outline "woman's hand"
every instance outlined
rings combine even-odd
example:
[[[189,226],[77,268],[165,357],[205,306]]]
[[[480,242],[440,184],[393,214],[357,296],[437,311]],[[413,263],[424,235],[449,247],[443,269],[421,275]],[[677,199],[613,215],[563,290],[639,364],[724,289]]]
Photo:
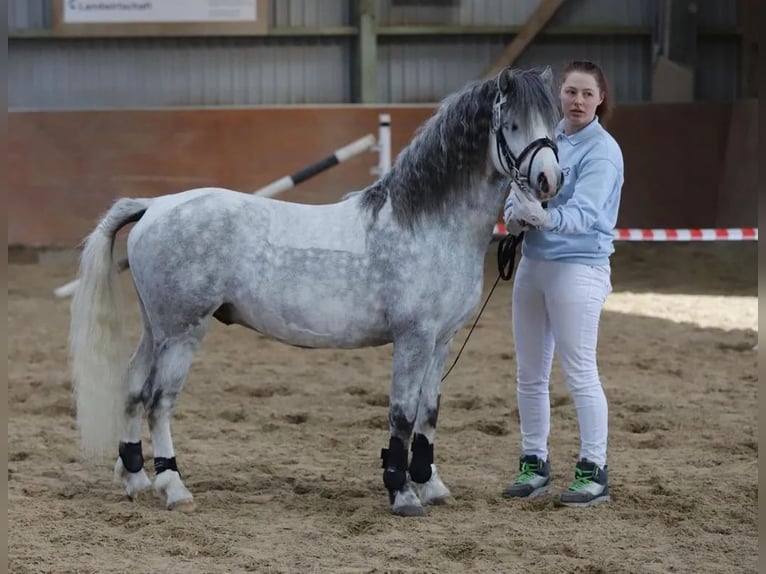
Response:
[[[549,215],[539,202],[533,199],[528,198],[526,194],[513,185],[506,204],[511,203],[512,206],[509,219],[514,219],[527,224],[532,227],[541,228],[549,221]]]
[[[504,222],[507,233],[513,236],[518,236],[529,228],[522,222],[514,217],[513,212],[513,199],[509,193],[504,206]]]

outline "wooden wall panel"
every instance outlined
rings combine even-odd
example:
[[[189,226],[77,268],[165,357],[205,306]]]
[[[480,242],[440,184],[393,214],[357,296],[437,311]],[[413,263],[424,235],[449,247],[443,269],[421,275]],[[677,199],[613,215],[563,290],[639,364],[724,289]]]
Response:
[[[728,126],[726,145],[717,197],[716,226],[729,227],[739,226],[743,220],[751,221],[753,226],[757,226],[756,217],[757,212],[758,164],[758,99],[741,100],[734,104]]]
[[[378,113],[391,113],[393,156],[410,141],[416,128],[434,111],[430,106],[402,106],[384,107],[341,106],[314,108],[303,107],[264,109],[31,112],[9,113],[9,186],[8,243],[16,245],[69,247],[77,244],[114,200],[121,196],[154,196],[202,186],[222,186],[249,192],[310,164],[367,133],[377,134]],[[626,180],[619,224],[623,227],[682,227],[715,225],[720,181],[726,153],[731,106],[723,104],[653,104],[619,107],[609,128],[622,145],[626,164]],[[278,196],[283,200],[322,204],[339,199],[344,194],[374,182],[369,169],[377,163],[377,154],[370,152],[358,156]],[[738,194],[738,213],[727,212],[727,221],[755,225],[755,193],[750,201],[747,189],[721,192]]]

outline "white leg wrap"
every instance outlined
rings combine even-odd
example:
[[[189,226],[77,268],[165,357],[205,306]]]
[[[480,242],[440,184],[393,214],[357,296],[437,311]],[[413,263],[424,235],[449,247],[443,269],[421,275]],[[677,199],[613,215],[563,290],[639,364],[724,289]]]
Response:
[[[160,497],[165,497],[167,509],[172,509],[180,503],[192,503],[192,496],[183,483],[178,472],[171,470],[165,470],[156,476],[154,486],[155,491]]]
[[[131,499],[138,493],[151,487],[151,482],[144,469],[134,473],[129,472],[124,466],[121,458],[118,456],[114,469],[114,481],[122,486],[127,496]]]
[[[413,483],[419,498],[423,504],[440,504],[444,503],[446,498],[451,494],[449,490],[439,477],[437,472],[436,465],[432,463],[431,468],[432,474],[429,481],[423,484]]]

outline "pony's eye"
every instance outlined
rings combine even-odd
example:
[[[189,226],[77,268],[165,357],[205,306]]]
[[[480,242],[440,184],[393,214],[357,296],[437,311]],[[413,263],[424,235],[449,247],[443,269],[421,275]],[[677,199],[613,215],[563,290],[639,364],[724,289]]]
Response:
[[[516,123],[512,123],[511,127],[511,131],[517,131],[518,129],[518,125]]]

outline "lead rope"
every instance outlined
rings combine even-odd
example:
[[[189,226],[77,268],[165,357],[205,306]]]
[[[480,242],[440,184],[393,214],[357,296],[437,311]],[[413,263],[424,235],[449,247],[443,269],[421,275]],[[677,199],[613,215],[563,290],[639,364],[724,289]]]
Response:
[[[450,373],[458,361],[471,335],[494,291],[500,279],[507,281],[511,279],[513,273],[516,255],[516,251],[524,236],[522,231],[519,235],[515,236],[509,234],[502,238],[498,244],[497,259],[499,273],[466,338],[452,364],[441,380],[443,382]]]

